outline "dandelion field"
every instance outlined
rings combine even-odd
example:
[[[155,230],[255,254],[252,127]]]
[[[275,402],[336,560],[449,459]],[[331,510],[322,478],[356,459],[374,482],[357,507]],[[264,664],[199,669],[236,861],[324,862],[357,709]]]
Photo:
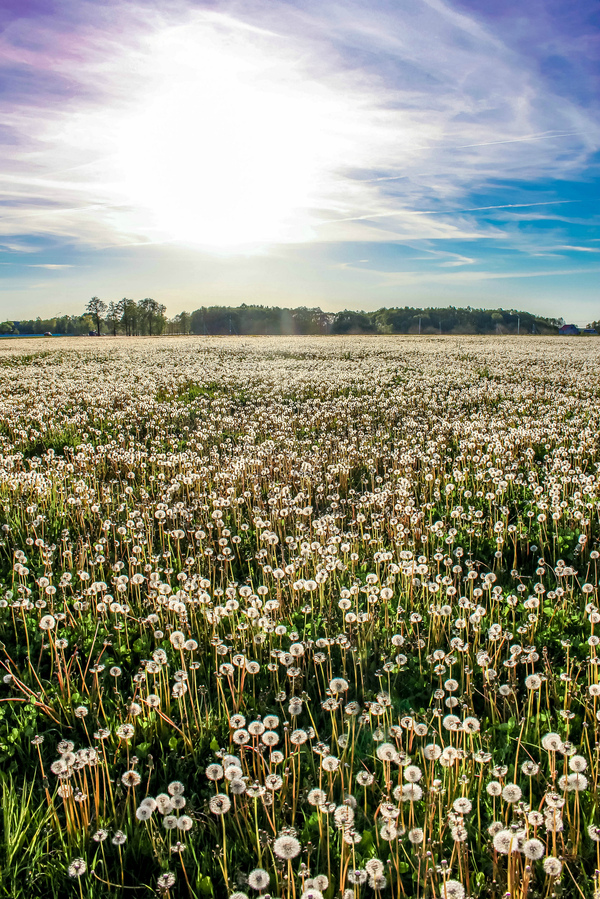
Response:
[[[600,375],[594,338],[206,338],[7,341],[0,349],[0,897],[199,897],[305,899],[595,897],[600,887],[599,699]]]

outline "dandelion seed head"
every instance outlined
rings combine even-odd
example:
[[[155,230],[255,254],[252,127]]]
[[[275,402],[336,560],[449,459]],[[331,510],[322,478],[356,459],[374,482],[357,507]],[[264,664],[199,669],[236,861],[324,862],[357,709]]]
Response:
[[[288,860],[294,858],[301,853],[301,844],[295,837],[283,835],[277,838],[273,845],[273,850],[277,857],[284,860]]]
[[[73,860],[68,867],[68,873],[69,877],[74,878],[79,878],[86,872],[87,868],[87,864],[84,859],[79,857],[74,859]]]
[[[261,891],[267,888],[270,882],[270,876],[264,869],[256,868],[248,874],[248,885],[253,889]]]
[[[464,899],[465,895],[465,889],[461,882],[451,879],[447,879],[442,885],[440,889],[440,895],[441,899]]]

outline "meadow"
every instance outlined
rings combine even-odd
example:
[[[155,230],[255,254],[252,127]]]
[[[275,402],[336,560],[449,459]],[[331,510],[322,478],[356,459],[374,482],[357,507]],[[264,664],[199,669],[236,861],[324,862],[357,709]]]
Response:
[[[545,899],[600,896],[599,730],[600,346],[594,339],[430,337],[226,338],[3,340],[0,356],[0,897],[162,897],[169,899],[380,899]]]

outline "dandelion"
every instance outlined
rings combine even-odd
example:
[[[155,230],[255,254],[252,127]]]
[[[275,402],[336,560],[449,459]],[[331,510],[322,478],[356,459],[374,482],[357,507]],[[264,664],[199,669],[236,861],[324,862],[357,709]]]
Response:
[[[543,866],[545,873],[553,877],[557,877],[561,874],[562,868],[562,862],[558,859],[552,856],[548,856],[545,860],[544,858]]]
[[[377,756],[380,760],[392,762],[397,760],[398,754],[396,747],[390,743],[381,743],[377,748],[376,752]]]
[[[292,745],[299,746],[304,744],[308,740],[308,735],[306,731],[302,729],[295,729],[290,735],[290,742]]]
[[[140,821],[146,821],[150,819],[152,815],[152,809],[147,805],[140,805],[136,810],[136,818]]]
[[[453,809],[460,814],[465,815],[470,813],[472,809],[472,801],[465,797],[454,799],[453,805]]]
[[[248,724],[247,729],[249,733],[253,736],[259,736],[264,733],[266,729],[264,724],[260,721],[253,721]]]
[[[429,744],[423,748],[423,752],[424,758],[429,761],[431,761],[439,759],[442,753],[442,748],[437,744]]]
[[[544,749],[553,752],[561,752],[563,748],[562,740],[558,734],[552,732],[547,734],[542,738],[541,743]]]
[[[361,786],[366,787],[371,785],[374,781],[374,776],[369,772],[364,770],[359,772],[356,776],[356,782]]]
[[[365,865],[365,869],[368,875],[375,877],[383,875],[384,870],[384,866],[383,862],[379,859],[375,858],[371,858],[366,861]]]
[[[586,770],[587,766],[587,761],[583,756],[575,755],[569,759],[569,767],[573,772],[577,773],[581,773]]]
[[[523,853],[529,860],[538,860],[543,857],[545,850],[544,844],[538,839],[533,838],[524,842],[523,847]]]
[[[165,872],[159,876],[157,882],[157,886],[160,891],[168,891],[175,884],[176,880],[175,874],[171,872]]]
[[[226,794],[217,794],[211,798],[209,802],[209,807],[212,813],[218,815],[222,815],[228,812],[231,806],[231,802]]]
[[[502,792],[502,796],[505,801],[509,803],[513,803],[518,802],[521,798],[522,794],[522,790],[518,785],[514,784],[508,784],[503,788]]]
[[[156,796],[156,802],[157,808],[160,814],[164,815],[169,813],[173,809],[172,802],[172,798],[167,794],[160,794]]]
[[[462,728],[465,733],[472,734],[476,733],[480,731],[480,722],[476,717],[470,716],[464,719],[462,723]]]
[[[455,731],[459,730],[461,727],[461,720],[457,716],[453,714],[449,714],[444,717],[442,721],[443,727],[448,730]]]
[[[248,885],[254,890],[261,891],[267,888],[270,882],[270,876],[264,869],[256,868],[248,875]]]
[[[87,864],[84,859],[79,857],[74,859],[73,860],[68,867],[68,873],[69,877],[74,878],[79,878],[86,872],[87,868]]]
[[[117,728],[116,733],[117,737],[122,740],[128,741],[133,737],[135,733],[135,729],[132,725],[128,724],[124,724]]]
[[[517,848],[517,839],[515,834],[511,830],[501,829],[493,836],[493,845],[495,850],[501,854],[508,854],[512,851],[513,853]]]
[[[490,781],[486,786],[486,791],[489,795],[494,797],[501,795],[503,791],[502,786],[499,782],[495,781]]]
[[[465,895],[465,887],[458,881],[449,879],[442,884],[440,893],[441,899],[464,899]]]
[[[309,804],[316,806],[322,806],[326,802],[327,798],[327,794],[322,790],[318,788],[313,788],[315,789],[310,790],[307,797]]]
[[[300,842],[295,837],[284,835],[277,838],[273,845],[273,850],[276,856],[285,860],[287,860],[294,858],[300,854],[301,848]]]
[[[134,787],[140,784],[141,780],[141,776],[134,770],[129,770],[122,775],[121,780],[124,785],[128,787]]]
[[[585,775],[577,773],[573,773],[566,776],[563,775],[559,780],[559,787],[563,790],[579,792],[586,790],[588,786],[588,780]]]

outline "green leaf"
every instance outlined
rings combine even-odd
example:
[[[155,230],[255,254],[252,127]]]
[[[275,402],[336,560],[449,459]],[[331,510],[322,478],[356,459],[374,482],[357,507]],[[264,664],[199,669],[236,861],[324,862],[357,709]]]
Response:
[[[213,896],[213,888],[211,880],[207,875],[203,875],[198,878],[198,887],[201,894],[205,896]]]
[[[213,737],[210,743],[210,746],[211,750],[215,751],[215,752],[219,750],[220,748],[219,744],[215,737]]]

